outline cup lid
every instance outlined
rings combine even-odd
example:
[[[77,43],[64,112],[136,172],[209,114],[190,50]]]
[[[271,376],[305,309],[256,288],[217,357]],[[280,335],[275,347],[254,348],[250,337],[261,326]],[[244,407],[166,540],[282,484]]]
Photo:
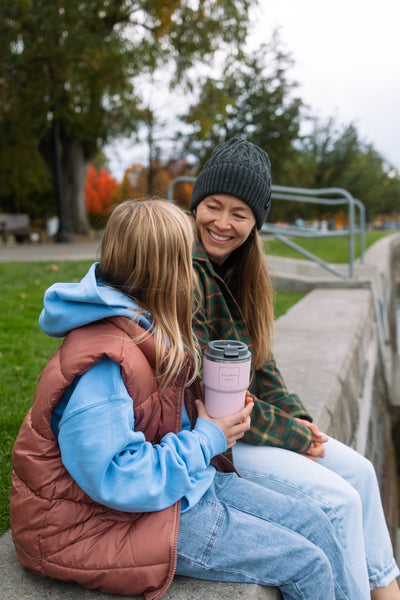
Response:
[[[235,340],[214,340],[209,342],[208,346],[205,348],[204,353],[206,357],[212,360],[231,361],[241,361],[250,359],[252,357],[247,345],[243,342]]]

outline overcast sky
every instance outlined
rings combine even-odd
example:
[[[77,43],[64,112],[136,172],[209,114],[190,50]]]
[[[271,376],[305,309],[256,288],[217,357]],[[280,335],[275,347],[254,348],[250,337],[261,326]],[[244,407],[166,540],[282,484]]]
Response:
[[[273,30],[279,28],[281,42],[294,59],[295,65],[287,74],[300,85],[296,92],[306,104],[310,105],[312,114],[322,119],[333,116],[339,124],[347,125],[354,122],[362,140],[371,143],[396,169],[400,167],[400,0],[337,0],[329,3],[323,0],[261,0],[255,14],[256,27],[252,37],[254,44],[270,41]],[[113,174],[120,180],[126,168],[136,161],[146,162],[144,152],[127,141],[112,146],[107,152]]]
[[[279,28],[281,40],[294,59],[296,65],[289,73],[300,85],[298,92],[303,101],[311,106],[316,116],[325,117],[334,116],[340,123],[347,124],[354,122],[362,140],[369,142],[395,167],[400,167],[400,0],[337,0],[330,2],[319,0],[261,0],[260,5],[256,38],[270,37],[270,32],[275,28]]]

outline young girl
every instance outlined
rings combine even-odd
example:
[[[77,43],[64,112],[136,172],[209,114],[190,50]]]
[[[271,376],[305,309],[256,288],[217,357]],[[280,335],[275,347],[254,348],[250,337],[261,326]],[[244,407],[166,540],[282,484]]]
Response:
[[[13,538],[20,563],[32,571],[47,577],[73,581],[104,592],[157,599],[166,591],[176,573],[210,580],[248,582],[279,587],[285,600],[359,600],[368,598],[368,590],[359,585],[347,563],[331,523],[322,510],[239,478],[231,465],[220,453],[232,447],[250,426],[251,400],[242,411],[226,418],[211,419],[204,408],[196,378],[199,360],[192,331],[193,277],[191,262],[192,237],[187,216],[168,202],[154,200],[141,202],[129,201],[118,206],[111,215],[102,242],[100,263],[94,264],[80,283],[58,283],[46,291],[40,325],[47,334],[66,337],[41,374],[31,411],[24,420],[13,451],[13,482],[10,506]]]
[[[260,148],[242,139],[234,138],[216,147],[195,183],[190,207],[194,215],[198,239],[193,257],[194,265],[202,290],[202,304],[194,319],[195,331],[203,348],[210,340],[223,338],[240,340],[252,347],[254,376],[250,389],[255,404],[252,414],[252,426],[245,436],[233,449],[234,465],[243,477],[293,498],[306,498],[309,506],[318,505],[329,515],[345,553],[361,586],[369,579],[372,599],[399,600],[400,594],[395,578],[399,575],[384,517],[374,468],[368,460],[340,442],[328,438],[322,434],[297,395],[288,392],[271,352],[273,320],[272,288],[261,239],[258,233],[268,214],[271,200],[271,177],[269,156]]]

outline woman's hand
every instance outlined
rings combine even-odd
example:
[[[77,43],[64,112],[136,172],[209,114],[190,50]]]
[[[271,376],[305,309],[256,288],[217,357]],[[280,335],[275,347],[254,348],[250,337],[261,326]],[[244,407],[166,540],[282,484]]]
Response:
[[[318,458],[323,458],[325,455],[325,449],[324,444],[328,441],[328,437],[320,431],[318,426],[304,419],[298,418],[294,418],[297,422],[311,430],[313,437],[313,441],[310,447],[303,455],[316,462],[318,461]]]
[[[214,423],[221,429],[225,436],[227,444],[227,449],[231,448],[235,444],[238,439],[242,438],[244,434],[250,427],[250,414],[253,408],[254,404],[246,393],[246,405],[243,409],[231,415],[225,417],[213,418],[207,413],[204,403],[200,400],[196,400],[198,416]]]

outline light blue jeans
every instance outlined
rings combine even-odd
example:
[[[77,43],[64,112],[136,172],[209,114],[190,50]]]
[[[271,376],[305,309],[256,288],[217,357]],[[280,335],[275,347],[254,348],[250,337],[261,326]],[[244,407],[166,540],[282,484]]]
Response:
[[[316,503],[311,504],[306,500],[293,498],[265,488],[233,474],[217,473],[211,487],[196,506],[181,514],[178,542],[176,574],[217,581],[244,582],[280,587],[284,600],[369,600],[369,586],[360,587],[348,566],[342,549],[330,520]]]
[[[325,447],[326,455],[324,459],[319,459],[318,463],[291,451],[269,446],[257,447],[238,441],[233,450],[234,464],[241,476],[267,488],[284,494],[292,498],[307,499],[309,507],[317,505],[326,513],[335,529],[336,535],[344,551],[346,559],[362,588],[368,579],[370,589],[386,586],[399,575],[399,570],[393,556],[393,551],[383,511],[378,484],[374,468],[370,461],[349,447],[330,437]]]

